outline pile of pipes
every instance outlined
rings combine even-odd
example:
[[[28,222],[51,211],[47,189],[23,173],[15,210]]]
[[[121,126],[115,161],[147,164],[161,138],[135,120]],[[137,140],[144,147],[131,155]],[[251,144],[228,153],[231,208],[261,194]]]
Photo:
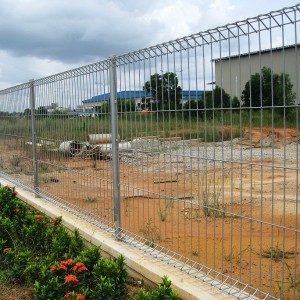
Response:
[[[112,138],[111,134],[88,134],[86,142],[82,142],[74,140],[72,141],[65,141],[60,144],[59,150],[69,156],[74,158],[99,160],[103,159],[110,159],[112,151]],[[124,142],[119,144],[119,151],[131,151],[131,142]]]
[[[59,150],[69,156],[74,158],[99,160],[103,159],[110,159],[112,151],[112,138],[111,134],[88,134],[86,142],[82,142],[74,140],[72,141],[65,141],[60,144]],[[154,149],[160,149],[160,141],[156,138],[138,138],[128,142],[122,142],[118,144],[119,152],[125,153],[132,152],[146,152],[151,151]]]

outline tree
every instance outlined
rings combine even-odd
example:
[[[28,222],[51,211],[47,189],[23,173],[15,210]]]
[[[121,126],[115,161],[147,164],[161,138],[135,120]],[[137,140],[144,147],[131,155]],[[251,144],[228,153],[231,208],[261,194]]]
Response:
[[[190,100],[183,105],[183,111],[185,118],[190,118],[188,117],[195,118],[200,118],[204,116],[204,102],[199,100]]]
[[[4,111],[0,111],[0,117],[9,116],[13,114],[15,113],[11,113]]]
[[[117,99],[117,102],[118,112],[134,112],[135,110],[135,100],[133,99]]]
[[[293,103],[293,99],[295,99],[295,95],[289,74],[272,74],[271,68],[263,67],[260,73],[256,73],[250,77],[250,80],[245,84],[245,88],[242,93],[242,99],[244,107],[254,107],[275,106],[290,105]]]
[[[36,117],[39,118],[43,118],[47,116],[48,112],[47,108],[43,106],[40,106],[36,111]]]
[[[225,92],[224,89],[223,89],[218,86],[216,86],[214,90],[203,93],[202,96],[201,101],[203,101],[204,105],[204,107],[209,109],[220,108],[229,108],[230,106],[230,95]]]
[[[24,116],[28,118],[31,117],[31,109],[30,108],[26,108],[24,111]]]
[[[68,113],[65,111],[63,111],[56,109],[50,113],[49,116],[59,119],[67,118],[68,117]]]
[[[231,101],[232,105],[231,103],[232,108],[239,108],[240,106],[240,102],[237,96],[234,96]]]
[[[180,108],[179,103],[182,97],[182,90],[180,86],[178,86],[178,79],[176,74],[171,72],[167,72],[162,75],[156,73],[151,76],[149,81],[145,82],[143,89],[146,94],[151,92],[152,100],[157,101],[157,108],[165,110],[172,110]],[[147,103],[148,107],[149,107],[150,103]]]

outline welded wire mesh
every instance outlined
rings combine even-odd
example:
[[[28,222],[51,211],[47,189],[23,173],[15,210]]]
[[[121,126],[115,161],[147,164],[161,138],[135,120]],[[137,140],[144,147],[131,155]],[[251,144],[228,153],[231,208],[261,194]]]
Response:
[[[158,45],[111,58],[105,61],[26,83],[0,92],[0,136],[2,140],[0,159],[1,173],[30,188],[72,211],[77,209],[92,222],[96,222],[115,232],[119,238],[190,274],[240,298],[285,299],[296,299],[300,298],[299,243],[299,56],[299,5],[227,25]],[[117,109],[117,115],[112,114],[112,105]],[[112,78],[112,69],[116,74],[116,83]],[[119,151],[113,153],[116,143]]]

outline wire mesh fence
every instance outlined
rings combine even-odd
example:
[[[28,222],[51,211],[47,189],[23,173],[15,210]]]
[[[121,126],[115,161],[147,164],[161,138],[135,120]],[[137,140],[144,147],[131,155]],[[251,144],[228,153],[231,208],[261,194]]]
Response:
[[[101,62],[30,82],[0,91],[0,166],[1,174],[73,211],[77,210],[92,222],[96,221],[118,237],[186,272],[240,298],[285,299],[300,299],[299,232],[299,48],[298,40],[300,5],[289,8],[230,24],[158,45],[111,58]]]

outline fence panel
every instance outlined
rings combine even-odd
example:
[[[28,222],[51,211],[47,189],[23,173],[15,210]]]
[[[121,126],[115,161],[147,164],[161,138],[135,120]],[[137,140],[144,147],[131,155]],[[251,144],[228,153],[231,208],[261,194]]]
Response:
[[[285,299],[300,299],[299,250],[299,94],[299,5],[227,25],[155,46],[111,58],[105,61],[41,79],[0,92],[0,101],[1,173],[70,209],[79,211],[83,215],[114,232],[117,237],[218,288],[242,298]]]
[[[33,179],[34,171],[33,173],[32,146],[26,143],[32,140],[32,129],[30,117],[32,111],[25,111],[29,116],[28,120],[19,117],[19,112],[24,111],[26,107],[30,107],[30,84],[24,84],[11,89],[8,93],[4,92],[0,94],[1,102],[1,117],[0,115],[1,124],[0,128],[1,134],[1,153],[0,151],[1,170],[32,187],[34,183]]]

